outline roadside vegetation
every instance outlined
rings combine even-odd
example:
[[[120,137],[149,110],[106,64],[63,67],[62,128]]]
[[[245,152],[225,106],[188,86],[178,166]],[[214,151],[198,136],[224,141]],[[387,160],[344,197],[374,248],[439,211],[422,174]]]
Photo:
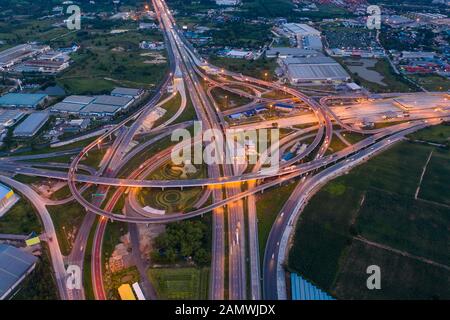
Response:
[[[77,201],[73,201],[64,205],[54,206],[48,206],[48,210],[51,216],[55,226],[56,235],[57,235],[61,250],[62,254],[66,255],[70,254],[77,233],[80,227],[84,217],[86,211]]]
[[[270,81],[275,79],[274,76],[274,72],[277,66],[275,59],[267,59],[264,57],[254,60],[237,59],[221,57],[209,56],[209,62],[214,65],[218,67],[227,69],[227,70],[239,73],[253,77]],[[267,76],[265,75],[267,72]]]
[[[155,238],[154,245],[155,249],[152,253],[152,261],[158,264],[162,263],[167,264],[172,264],[176,262],[181,263],[183,262],[188,263],[191,261],[200,266],[206,266],[210,262],[211,234],[211,219],[209,215],[200,218],[168,224],[164,233],[161,234]]]

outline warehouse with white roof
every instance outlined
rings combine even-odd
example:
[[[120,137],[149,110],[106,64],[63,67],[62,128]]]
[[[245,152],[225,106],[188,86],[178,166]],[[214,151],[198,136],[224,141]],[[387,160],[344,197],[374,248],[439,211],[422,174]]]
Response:
[[[83,116],[114,116],[119,112],[125,110],[133,104],[138,99],[142,96],[144,91],[140,89],[122,88],[118,87],[113,90],[110,95],[87,96],[73,95],[65,98],[63,101],[51,106],[50,111],[54,113],[78,115]]]
[[[342,66],[330,57],[311,57],[309,58],[287,58],[282,61],[286,76],[291,84],[308,84],[339,83],[350,80],[350,77]]]

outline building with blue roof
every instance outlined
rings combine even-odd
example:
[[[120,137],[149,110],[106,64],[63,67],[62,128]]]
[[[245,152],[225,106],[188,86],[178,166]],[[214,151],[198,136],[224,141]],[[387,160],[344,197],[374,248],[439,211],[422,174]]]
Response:
[[[242,113],[234,113],[236,114],[232,114],[228,116],[229,118],[233,120],[237,120],[243,118],[244,114]]]
[[[285,153],[282,157],[282,162],[285,162],[291,160],[293,157],[294,159],[294,153],[292,152],[289,152]]]
[[[4,299],[11,294],[14,290],[26,277],[30,273],[34,270],[37,261],[36,257],[10,245],[0,244],[0,300]]]
[[[15,93],[8,93],[0,98],[0,107],[21,108],[36,108],[44,104],[48,98],[48,94]]]
[[[292,300],[336,300],[329,295],[324,291],[318,288],[297,274],[292,272],[290,276],[291,282],[291,292]]]
[[[289,104],[283,103],[275,103],[274,105],[275,109],[286,112],[289,112],[293,110],[294,108],[294,106]]]

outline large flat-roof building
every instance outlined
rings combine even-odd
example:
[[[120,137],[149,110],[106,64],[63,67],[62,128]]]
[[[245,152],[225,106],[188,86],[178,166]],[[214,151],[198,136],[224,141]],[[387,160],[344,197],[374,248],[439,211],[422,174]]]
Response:
[[[334,300],[334,298],[329,295],[324,291],[318,288],[307,281],[300,276],[294,273],[291,273],[291,288],[292,300]]]
[[[280,32],[286,36],[291,38],[295,38],[297,43],[297,47],[305,49],[319,50],[323,49],[321,38],[321,32],[310,26],[306,24],[292,23],[286,23],[281,26]]]
[[[0,109],[0,130],[3,128],[8,127],[12,125],[22,118],[25,114],[25,113],[19,110],[9,109]]]
[[[105,116],[111,116],[115,115],[118,111],[120,111],[121,107],[117,105],[112,105],[96,103],[91,103],[82,109],[79,113],[86,116],[90,115]]]
[[[311,35],[320,36],[321,32],[306,24],[292,23],[286,23],[282,25],[283,30],[287,33],[293,36],[306,36]]]
[[[310,58],[287,58],[282,61],[284,70],[285,68],[286,75],[291,84],[309,84],[338,83],[347,81],[351,78],[342,66],[330,57],[312,57]]]
[[[30,273],[34,270],[38,258],[10,245],[0,244],[0,300],[6,299],[25,278]]]
[[[62,101],[66,103],[70,103],[77,104],[86,105],[92,102],[95,98],[90,96],[72,95],[67,97]]]
[[[66,98],[61,102],[54,105],[50,108],[51,112],[63,114],[69,114],[85,116],[113,116],[119,112],[128,108],[134,101],[142,96],[143,90],[139,89],[123,88],[118,87],[113,90],[110,95],[86,96],[73,95]]]
[[[19,199],[19,197],[15,195],[14,191],[12,189],[7,186],[0,183],[0,217],[2,217]]]
[[[220,6],[235,6],[240,4],[241,2],[241,0],[215,0],[216,4]]]
[[[23,44],[4,50],[0,52],[0,69],[4,69],[9,68],[25,59],[36,55],[40,53],[44,52],[50,48],[47,46],[38,46],[30,44]]]
[[[0,107],[19,108],[36,108],[44,104],[48,98],[48,94],[15,93],[8,93],[0,98]]]
[[[114,88],[110,95],[112,96],[118,96],[122,97],[135,98],[135,99],[139,97],[143,94],[144,90],[140,89],[118,87]]]
[[[16,66],[14,69],[17,72],[37,72],[51,74],[55,74],[60,72],[64,70],[69,67],[69,62],[67,61],[40,60],[39,60],[27,60]]]
[[[299,47],[310,50],[322,50],[323,48],[323,46],[322,41],[320,36],[310,35],[306,35],[308,36],[303,37],[300,39],[300,43],[298,45]]]
[[[13,136],[18,137],[31,137],[35,135],[44,125],[49,119],[49,112],[34,112],[28,116],[25,120],[18,125],[13,132]]]
[[[271,48],[266,51],[266,57],[269,58],[280,58],[282,59],[296,57],[307,57],[324,56],[324,54],[318,51],[292,47],[274,47],[276,48]]]
[[[64,101],[56,104],[51,107],[50,110],[51,112],[67,114],[79,114],[79,112],[87,105],[85,104],[80,104],[64,102]]]

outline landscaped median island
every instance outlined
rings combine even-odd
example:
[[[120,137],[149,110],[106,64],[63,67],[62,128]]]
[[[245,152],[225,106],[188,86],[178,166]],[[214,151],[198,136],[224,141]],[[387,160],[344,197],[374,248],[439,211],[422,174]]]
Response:
[[[334,296],[342,299],[448,299],[450,295],[450,255],[448,250],[450,217],[448,182],[450,178],[450,171],[445,169],[450,160],[449,149],[409,142],[402,142],[353,170],[349,173],[330,182],[315,195],[302,213],[298,222],[292,248],[289,253],[288,270],[297,273]],[[378,265],[381,269],[381,290],[368,290],[366,286],[367,275],[366,268],[371,265]],[[433,131],[442,132],[445,126],[438,126],[415,134],[422,137],[433,137]]]

